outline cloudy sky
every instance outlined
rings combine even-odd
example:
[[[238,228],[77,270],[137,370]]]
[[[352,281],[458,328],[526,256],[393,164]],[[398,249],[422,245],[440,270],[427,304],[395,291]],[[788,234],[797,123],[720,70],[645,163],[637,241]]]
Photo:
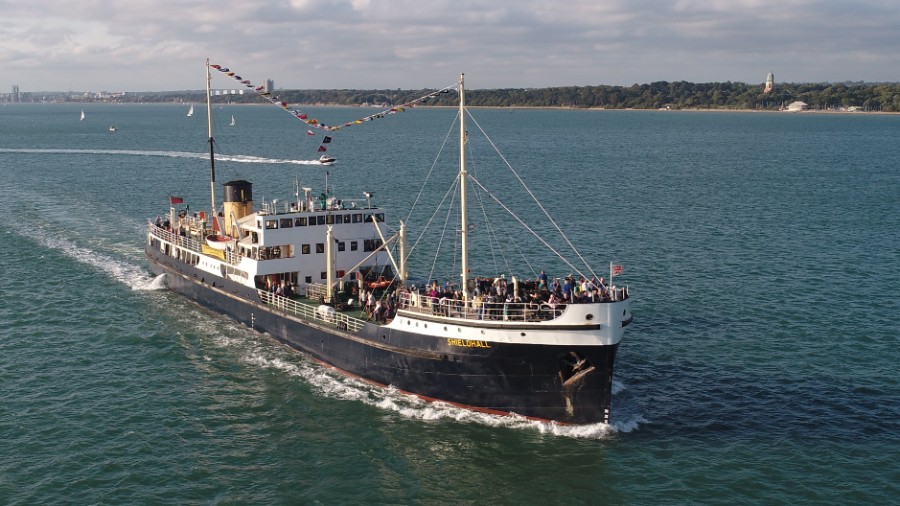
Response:
[[[779,82],[900,81],[900,0],[308,0],[0,0],[0,93],[18,84],[22,91],[144,91],[203,89],[204,59],[232,68],[256,84],[272,78],[278,88],[435,88],[450,84],[464,71],[469,88],[537,87],[608,84],[616,85],[681,80],[696,82],[734,81],[760,84],[771,69]],[[220,74],[212,86],[226,88],[235,83]]]

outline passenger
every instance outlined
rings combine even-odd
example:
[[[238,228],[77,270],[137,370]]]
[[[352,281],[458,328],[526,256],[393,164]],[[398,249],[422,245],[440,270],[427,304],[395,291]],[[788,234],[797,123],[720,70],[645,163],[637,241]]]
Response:
[[[559,300],[555,293],[551,293],[548,301],[548,305],[551,311],[552,317],[558,316],[557,311],[558,306],[559,308]]]
[[[538,277],[538,289],[540,290],[544,290],[548,289],[548,278],[544,270],[542,270]]]

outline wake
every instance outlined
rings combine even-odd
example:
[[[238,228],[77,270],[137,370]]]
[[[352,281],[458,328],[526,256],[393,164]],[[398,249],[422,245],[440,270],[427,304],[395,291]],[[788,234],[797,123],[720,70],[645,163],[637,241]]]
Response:
[[[198,159],[209,160],[209,153],[202,153],[171,151],[123,150],[91,149],[11,149],[1,148],[0,153],[52,154],[80,154],[126,156],[139,156]],[[225,155],[217,153],[216,160],[243,163],[274,164],[311,165],[322,165],[318,160],[304,160],[267,158],[248,155]]]
[[[542,434],[585,439],[607,439],[618,433],[627,433],[637,429],[639,424],[647,421],[640,417],[606,424],[602,423],[583,425],[560,425],[556,423],[532,420],[515,414],[503,416],[477,412],[440,402],[427,402],[415,396],[403,393],[392,387],[382,388],[346,376],[309,361],[290,362],[278,357],[271,358],[253,352],[248,361],[262,367],[275,369],[286,374],[299,377],[321,395],[327,397],[360,402],[381,409],[394,412],[406,418],[428,421],[449,420],[493,427],[536,431]]]
[[[92,266],[107,274],[112,278],[130,287],[134,290],[159,290],[164,289],[164,275],[156,276],[150,275],[145,268],[121,260],[94,250],[78,246],[64,238],[43,234],[37,234],[32,236],[44,247],[55,250],[81,263]]]

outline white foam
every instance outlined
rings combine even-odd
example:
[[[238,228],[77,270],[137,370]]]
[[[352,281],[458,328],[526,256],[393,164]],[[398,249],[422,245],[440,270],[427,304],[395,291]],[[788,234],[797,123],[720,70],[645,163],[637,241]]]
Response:
[[[118,155],[162,157],[179,158],[209,159],[208,153],[201,153],[174,151],[126,150],[88,149],[0,149],[1,153],[65,154]],[[267,158],[248,155],[233,155],[217,154],[216,159],[220,161],[228,161],[242,163],[277,164],[316,165],[323,165],[317,160],[304,160]]]
[[[516,415],[493,415],[457,407],[441,402],[429,402],[413,395],[405,394],[392,387],[382,388],[341,374],[328,368],[306,360],[295,362],[254,352],[248,358],[248,362],[267,368],[272,368],[287,374],[299,377],[313,387],[314,391],[326,397],[365,403],[383,410],[394,412],[406,418],[428,421],[451,420],[463,423],[473,423],[491,427],[532,430],[545,434],[575,438],[604,439],[616,432],[631,432],[642,419],[611,424],[568,425],[532,420]]]
[[[45,247],[59,251],[65,255],[82,263],[93,266],[117,280],[136,290],[157,290],[163,288],[161,279],[150,276],[145,268],[111,257],[97,251],[77,246],[66,239],[52,235],[45,235],[37,234],[33,236]]]

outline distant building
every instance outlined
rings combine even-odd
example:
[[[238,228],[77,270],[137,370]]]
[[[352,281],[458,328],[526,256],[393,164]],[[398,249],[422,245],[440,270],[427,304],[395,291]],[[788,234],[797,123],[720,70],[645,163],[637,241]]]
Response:
[[[786,110],[792,112],[804,111],[808,108],[808,104],[804,102],[800,101],[796,101],[791,103],[787,106]]]
[[[274,81],[271,79],[266,79],[265,91],[269,93],[274,93]]]
[[[768,94],[772,92],[774,88],[774,74],[771,70],[767,76],[764,91],[765,94]]]
[[[11,102],[16,102],[16,103],[20,102],[21,98],[20,95],[19,86],[17,85],[13,85],[12,87],[11,94],[10,98]]]

